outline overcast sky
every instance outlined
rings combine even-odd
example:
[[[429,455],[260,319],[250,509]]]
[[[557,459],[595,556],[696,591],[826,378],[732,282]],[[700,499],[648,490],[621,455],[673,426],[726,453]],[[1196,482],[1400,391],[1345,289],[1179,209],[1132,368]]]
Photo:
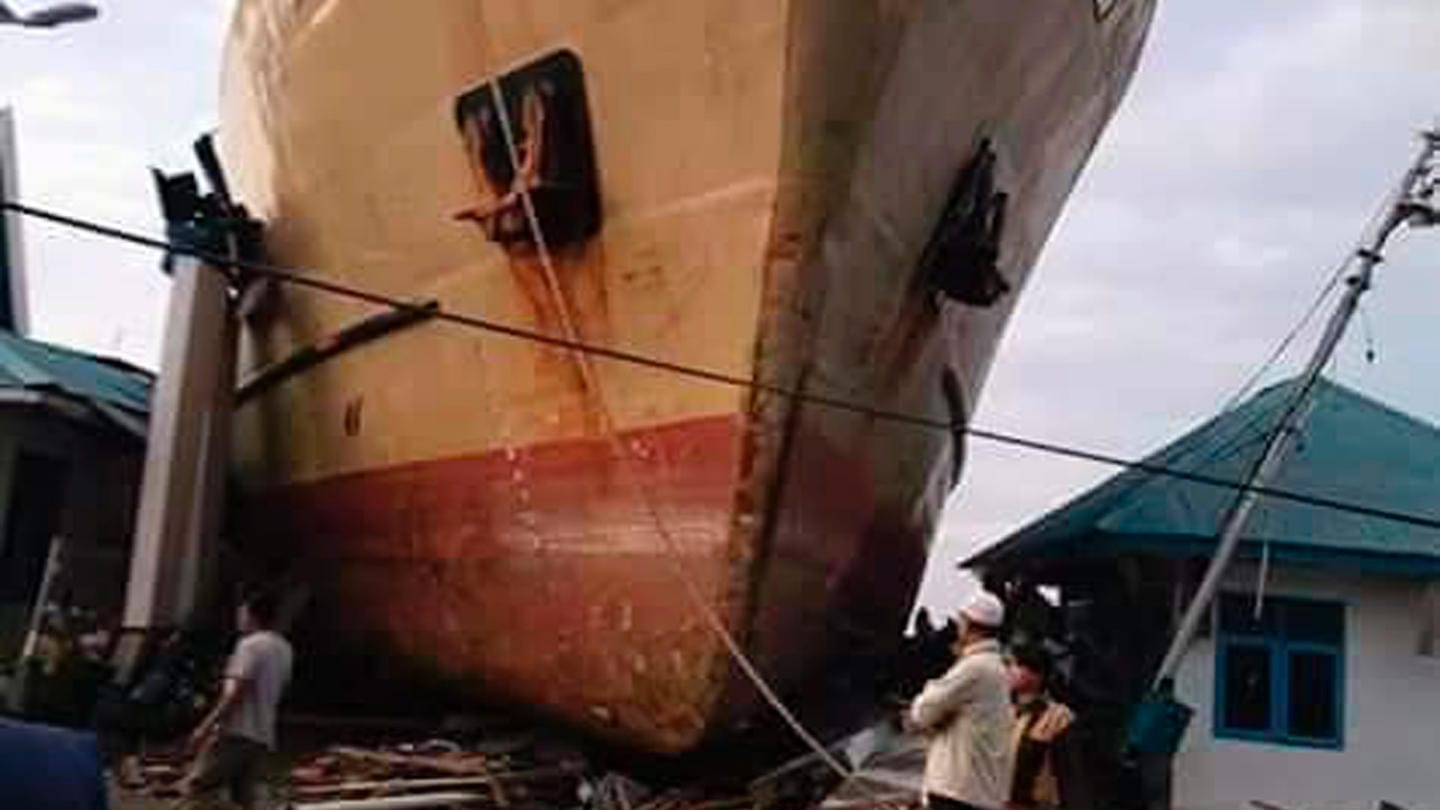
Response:
[[[1217,411],[1297,319],[1413,155],[1415,130],[1440,115],[1440,3],[1435,0],[1310,0],[1282,3],[1247,0],[1163,0],[1137,80],[1072,199],[1027,287],[974,420],[982,426],[1127,456],[1141,456]],[[44,33],[0,27],[0,102],[17,108],[24,199],[152,233],[159,230],[147,165],[189,168],[189,141],[214,122],[219,49],[230,0],[116,1],[93,23]],[[154,365],[166,291],[152,254],[29,223],[26,233],[33,333],[41,337]],[[1337,380],[1432,421],[1440,421],[1440,360],[1435,333],[1440,313],[1440,236],[1440,232],[1412,234],[1396,244],[1365,307],[1378,360],[1367,365],[1359,323],[1332,372]],[[973,441],[963,484],[941,530],[922,600],[948,610],[966,588],[953,563],[1108,475],[1109,470]],[[1296,369],[1294,354],[1270,378]]]
[[[161,231],[155,194],[147,167],[193,168],[190,145],[201,132],[215,125],[220,46],[231,0],[97,0],[103,12],[97,21],[49,30],[0,27],[0,106],[12,106],[16,118],[21,196],[27,202],[154,233]],[[168,289],[153,252],[77,236],[58,227],[27,222],[24,227],[32,333],[39,337],[155,365]],[[20,12],[49,4],[38,0],[16,0],[8,4]]]
[[[1217,412],[1304,312],[1416,152],[1415,131],[1440,115],[1440,3],[1435,0],[1310,0],[1288,3],[1241,0],[1163,0],[1138,75],[1054,233],[1024,293],[975,416],[976,425],[1132,457],[1145,455]],[[1377,354],[1374,365],[1364,362],[1364,324],[1357,322],[1331,373],[1339,381],[1431,421],[1440,421],[1440,234],[1439,230],[1404,235],[1395,243],[1364,306]],[[949,610],[967,588],[953,563],[1109,476],[1112,470],[972,441],[966,470],[935,548],[921,601]],[[1295,373],[1318,335],[1312,329],[1267,381]]]

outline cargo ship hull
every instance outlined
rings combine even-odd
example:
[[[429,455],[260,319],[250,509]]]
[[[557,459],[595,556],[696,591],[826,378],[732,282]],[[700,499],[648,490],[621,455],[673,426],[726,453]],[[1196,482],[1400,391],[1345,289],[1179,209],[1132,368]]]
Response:
[[[266,223],[271,258],[379,291],[553,336],[957,425],[973,410],[1005,322],[1068,193],[1131,76],[1153,9],[1151,0],[1009,4],[956,0],[438,1],[395,5],[242,0],[226,52],[221,151],[242,198]],[[802,700],[897,640],[924,567],[931,530],[962,466],[959,434],[422,318],[313,365],[291,361],[375,316],[361,304],[280,288],[246,311],[236,471],[246,503],[235,531],[247,555],[282,560],[312,588],[312,619],[342,647],[380,652],[478,699],[519,701],[607,738],[650,751],[681,752],[769,717],[713,626],[720,624],[771,683],[831,729],[864,715],[864,702]]]

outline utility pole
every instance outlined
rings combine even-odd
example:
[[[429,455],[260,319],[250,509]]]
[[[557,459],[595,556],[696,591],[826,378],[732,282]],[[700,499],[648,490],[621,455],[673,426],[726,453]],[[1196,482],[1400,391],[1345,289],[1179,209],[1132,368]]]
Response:
[[[21,223],[19,215],[6,211],[0,211],[0,330],[7,330],[23,336],[29,332],[29,323]],[[0,106],[0,199],[15,201],[20,199],[18,184],[18,160],[16,156],[14,117],[11,108]]]
[[[1375,267],[1383,261],[1383,250],[1390,236],[1403,224],[1419,227],[1440,224],[1440,213],[1431,202],[1437,183],[1435,158],[1440,149],[1440,128],[1423,131],[1421,150],[1403,177],[1382,220],[1357,252],[1358,269],[1346,279],[1347,287],[1302,375],[1300,386],[1277,428],[1270,436],[1259,461],[1237,497],[1222,527],[1215,553],[1156,674],[1152,688],[1163,690],[1174,676],[1202,620],[1217,593],[1223,577],[1238,548],[1249,517],[1262,496],[1255,489],[1264,488],[1286,460],[1311,409],[1316,382],[1343,337],[1363,295],[1369,290]]]
[[[173,278],[161,366],[155,389],[124,611],[124,634],[116,658],[122,672],[130,671],[154,631],[186,625],[199,606],[212,576],[222,516],[235,376],[236,306],[244,279],[233,266],[188,255],[167,254],[163,267]],[[209,135],[195,145],[212,192],[202,197],[194,175],[155,175],[171,243],[207,256],[249,260],[258,254],[260,227],[231,197]]]

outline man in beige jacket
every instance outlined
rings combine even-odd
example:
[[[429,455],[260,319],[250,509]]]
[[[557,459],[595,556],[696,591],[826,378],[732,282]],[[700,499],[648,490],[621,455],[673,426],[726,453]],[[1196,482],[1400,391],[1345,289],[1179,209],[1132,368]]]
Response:
[[[1000,810],[1006,805],[1011,789],[1014,753],[1012,742],[1014,720],[1007,669],[1002,658],[998,636],[1005,617],[1003,603],[989,592],[980,592],[960,610],[961,625],[956,647],[959,659],[942,677],[929,681],[911,705],[906,718],[910,727],[928,737],[924,785],[926,805],[933,810]]]

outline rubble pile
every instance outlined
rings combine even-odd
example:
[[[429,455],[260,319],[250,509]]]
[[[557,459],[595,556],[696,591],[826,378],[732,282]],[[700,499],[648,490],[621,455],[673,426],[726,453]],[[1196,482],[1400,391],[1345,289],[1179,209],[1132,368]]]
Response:
[[[533,750],[499,753],[469,748],[448,740],[435,739],[422,742],[375,747],[335,745],[297,759],[290,769],[288,791],[298,809],[311,803],[444,793],[462,806],[505,808],[557,807],[574,806],[586,763],[572,755],[554,759],[538,758]]]
[[[425,737],[426,728],[411,728],[415,740],[396,741],[393,728],[388,738],[333,728],[279,756],[268,780],[271,806],[308,810],[387,810],[434,807],[494,810],[537,810],[544,808],[595,810],[910,810],[919,804],[914,745],[897,745],[889,733],[866,732],[833,752],[855,770],[849,780],[839,780],[815,754],[800,757],[747,782],[733,774],[714,774],[710,780],[656,778],[651,783],[602,766],[573,746],[530,729],[474,729],[455,738]],[[167,807],[184,794],[190,759],[177,749],[147,751],[136,766],[116,775],[117,809]]]

